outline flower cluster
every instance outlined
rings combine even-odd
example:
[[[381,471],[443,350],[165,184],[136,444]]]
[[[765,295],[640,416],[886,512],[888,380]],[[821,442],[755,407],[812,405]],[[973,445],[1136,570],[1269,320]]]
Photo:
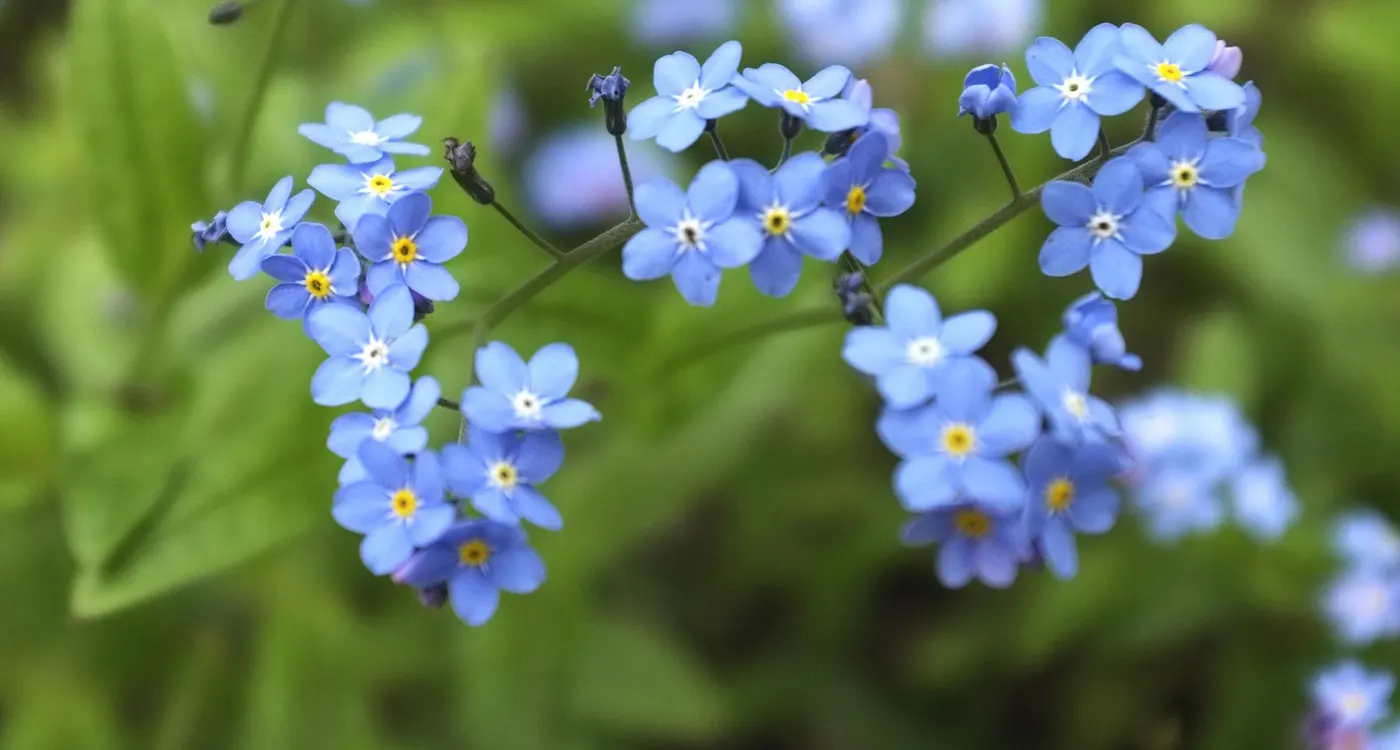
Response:
[[[332,422],[327,447],[344,460],[331,514],[342,527],[362,535],[361,558],[371,572],[417,588],[426,605],[450,604],[463,621],[478,626],[493,617],[501,591],[528,594],[544,582],[545,564],[526,539],[525,524],[552,531],[562,528],[562,515],[536,488],[558,470],[564,457],[559,431],[600,419],[592,405],[568,397],[580,365],[571,347],[556,343],[543,347],[527,363],[507,344],[492,341],[475,352],[476,385],[465,388],[459,405],[441,398],[441,386],[431,375],[413,377],[430,339],[422,320],[436,303],[455,299],[460,285],[443,265],[463,252],[468,242],[468,228],[458,217],[435,215],[427,192],[442,176],[442,167],[397,168],[391,154],[424,155],[427,147],[403,141],[420,127],[421,118],[404,114],[377,121],[359,107],[332,102],[323,123],[301,125],[301,135],[345,157],[348,162],[319,165],[311,173],[308,184],[335,201],[341,232],[304,219],[315,198],[311,189],[292,196],[293,177],[281,179],[263,203],[247,202],[192,227],[197,249],[229,237],[240,246],[228,268],[237,281],[263,273],[278,282],[267,292],[266,308],[280,318],[301,320],[304,332],[328,354],[311,378],[310,395],[316,404],[335,407],[358,402],[369,410],[342,414]],[[461,410],[467,440],[433,451],[424,421],[436,406]]]
[[[1312,710],[1303,727],[1303,745],[1310,750],[1400,750],[1400,723],[1382,727],[1377,726],[1391,717],[1389,703],[1395,687],[1395,676],[1388,672],[1367,670],[1356,661],[1344,661],[1318,674],[1311,682]]]

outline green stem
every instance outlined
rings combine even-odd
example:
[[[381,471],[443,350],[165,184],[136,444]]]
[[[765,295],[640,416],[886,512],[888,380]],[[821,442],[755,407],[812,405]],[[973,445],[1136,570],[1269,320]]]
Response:
[[[618,157],[631,211],[631,216],[636,217],[633,179],[631,174],[622,136],[617,134],[615,140]]]
[[[1097,136],[1099,148],[1098,158],[1105,161],[1112,153],[1112,146],[1105,132],[1101,128]]]
[[[987,138],[1001,167],[1012,193],[1013,202],[1021,199],[1021,191],[1013,170],[1003,150],[994,134],[988,133]]]
[[[1156,106],[1152,106],[1149,111],[1143,134],[1140,141],[1154,141],[1161,107]]]
[[[790,156],[793,139],[784,138],[782,150],[778,161],[774,168],[774,172],[787,161]]]
[[[717,127],[712,126],[707,128],[709,135],[711,141],[719,159],[729,161],[730,157],[720,136],[717,131]]]
[[[286,37],[290,28],[289,20],[298,0],[280,0],[272,25],[272,30],[258,66],[252,89],[233,141],[229,171],[229,190],[235,193],[241,190],[253,135],[281,52],[287,45]]]
[[[437,401],[436,406],[453,411],[460,411],[460,404],[452,400],[440,397]]]
[[[501,204],[497,201],[492,201],[491,206],[515,228],[534,244],[555,259],[563,258],[564,253],[550,243],[537,233],[530,229],[519,220]]]

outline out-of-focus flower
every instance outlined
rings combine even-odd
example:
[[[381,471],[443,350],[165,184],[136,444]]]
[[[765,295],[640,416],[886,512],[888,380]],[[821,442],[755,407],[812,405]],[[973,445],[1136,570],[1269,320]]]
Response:
[[[613,137],[592,122],[558,132],[548,137],[528,159],[524,167],[523,181],[532,211],[544,222],[556,228],[575,228],[626,217],[628,210],[628,201]],[[676,171],[674,157],[650,143],[629,141],[627,145],[629,165],[635,184],[654,178],[668,176]]]
[[[778,10],[786,25],[797,53],[806,61],[820,65],[839,64],[849,66],[859,66],[885,55],[893,48],[895,39],[902,24],[905,8],[902,0],[777,0]]]
[[[1039,25],[1042,14],[1043,0],[930,0],[924,17],[923,32],[925,44],[932,55],[941,58],[966,56],[1000,57],[1015,50],[1029,40]]]

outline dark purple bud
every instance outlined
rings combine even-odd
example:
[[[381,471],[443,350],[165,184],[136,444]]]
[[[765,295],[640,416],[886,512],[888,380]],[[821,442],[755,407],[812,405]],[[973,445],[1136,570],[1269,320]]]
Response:
[[[494,189],[476,170],[474,164],[477,153],[475,146],[469,141],[463,143],[454,137],[445,137],[443,141],[445,152],[444,158],[448,161],[453,178],[464,191],[475,201],[482,205],[492,205],[495,201]]]
[[[358,300],[367,307],[373,302],[374,296],[370,291],[367,282],[362,275],[357,294]]]
[[[233,242],[228,236],[226,227],[227,215],[224,211],[220,211],[207,223],[203,221],[198,221],[191,225],[193,244],[197,252],[203,252],[208,244],[223,241]]]
[[[795,139],[802,129],[803,124],[802,120],[789,114],[782,110],[780,118],[780,134],[783,139],[789,141]]]
[[[420,603],[426,608],[437,609],[441,608],[446,604],[448,597],[448,586],[444,583],[430,586],[423,588],[416,589]]]
[[[861,271],[840,274],[833,282],[833,288],[842,305],[843,315],[847,321],[857,326],[871,325],[874,319],[874,298],[865,291],[866,279]]]
[[[1224,40],[1218,40],[1214,54],[1206,69],[1233,80],[1240,72],[1243,60],[1242,48],[1227,45]]]
[[[215,5],[210,11],[208,17],[209,23],[215,25],[226,25],[234,23],[241,18],[244,8],[244,4],[233,0],[225,0]]]
[[[615,66],[612,72],[604,77],[594,73],[588,81],[587,90],[591,92],[589,103],[591,109],[600,99],[604,102],[605,119],[608,132],[616,137],[626,133],[626,115],[623,104],[624,98],[630,84],[629,80],[622,75],[620,66]]]
[[[414,303],[414,323],[419,322],[434,311],[435,307],[433,301],[426,298],[416,292],[410,292]]]

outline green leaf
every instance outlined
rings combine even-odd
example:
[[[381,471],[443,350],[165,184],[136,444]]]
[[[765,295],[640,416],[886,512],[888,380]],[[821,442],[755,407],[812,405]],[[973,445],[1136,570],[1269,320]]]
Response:
[[[573,686],[573,704],[580,717],[633,736],[678,737],[696,741],[717,735],[724,727],[725,714],[720,687],[687,651],[660,629],[629,621],[598,619],[585,631]]]
[[[0,419],[7,427],[0,435],[0,512],[17,507],[35,498],[52,480],[56,464],[57,446],[52,413],[36,383],[22,376],[4,356],[0,354]]]

